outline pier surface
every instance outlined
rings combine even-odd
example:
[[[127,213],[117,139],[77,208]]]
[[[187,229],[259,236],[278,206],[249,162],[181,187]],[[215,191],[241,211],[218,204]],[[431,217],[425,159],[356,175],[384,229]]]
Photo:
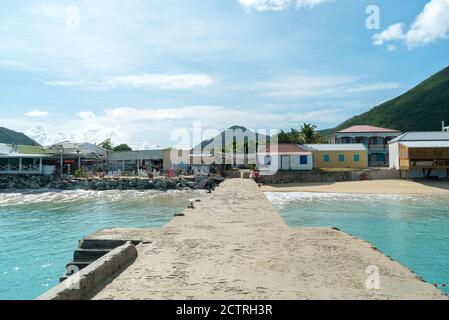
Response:
[[[144,241],[137,246],[138,256],[135,262],[96,294],[93,299],[447,299],[444,294],[429,284],[420,280],[409,270],[376,250],[368,243],[342,232],[328,228],[294,228],[287,226],[279,214],[252,180],[233,179],[224,181],[212,194],[207,195],[192,209],[183,210],[184,216],[176,217],[162,229],[114,229],[102,231],[91,236],[104,239],[121,238]],[[380,269],[380,290],[366,289],[365,282],[368,276],[365,272],[368,266],[374,265]]]

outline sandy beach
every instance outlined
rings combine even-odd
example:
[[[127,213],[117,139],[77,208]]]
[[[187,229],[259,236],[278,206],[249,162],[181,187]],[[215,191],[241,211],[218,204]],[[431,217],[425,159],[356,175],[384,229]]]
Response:
[[[449,181],[434,181],[424,180],[420,181],[402,180],[373,180],[371,181],[354,181],[346,182],[324,183],[281,184],[277,185],[265,185],[261,186],[261,190],[265,192],[308,192],[331,193],[373,194],[440,194],[442,195],[449,194]]]

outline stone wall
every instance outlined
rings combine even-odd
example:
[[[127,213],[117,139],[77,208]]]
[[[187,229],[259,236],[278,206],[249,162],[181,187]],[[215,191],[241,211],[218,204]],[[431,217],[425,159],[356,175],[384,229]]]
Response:
[[[276,184],[299,183],[315,183],[326,182],[349,181],[353,181],[352,172],[334,172],[312,171],[290,171],[286,172],[278,172],[274,175],[268,176],[260,176],[255,182],[266,184]]]
[[[9,190],[13,189],[24,190],[46,189],[65,190],[75,190],[79,189],[88,190],[148,190],[152,189],[163,190],[178,189],[178,190],[201,189],[214,189],[223,179],[219,177],[185,177],[163,178],[147,179],[149,178],[70,178],[62,179],[51,176],[43,175],[0,175],[0,190]]]

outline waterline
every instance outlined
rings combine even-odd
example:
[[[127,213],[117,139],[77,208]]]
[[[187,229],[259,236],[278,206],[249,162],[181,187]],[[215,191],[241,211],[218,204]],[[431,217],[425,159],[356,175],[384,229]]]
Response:
[[[315,193],[304,193],[266,193],[267,198],[279,211],[289,226],[324,227],[337,227],[342,230],[371,243],[383,252],[411,269],[431,284],[449,284],[449,260],[447,256],[449,249],[449,199],[445,196],[387,195],[366,195]],[[448,287],[438,287],[449,293]]]

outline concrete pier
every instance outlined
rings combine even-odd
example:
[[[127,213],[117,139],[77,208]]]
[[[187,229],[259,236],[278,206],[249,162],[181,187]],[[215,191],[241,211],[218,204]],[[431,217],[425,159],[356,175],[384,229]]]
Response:
[[[137,240],[142,241],[137,247],[138,256],[131,265],[96,294],[93,299],[448,299],[445,295],[431,285],[420,280],[408,269],[379,252],[368,243],[342,232],[328,228],[289,228],[252,180],[232,179],[224,182],[213,193],[206,196],[192,209],[184,209],[185,216],[176,217],[162,229],[119,229],[105,230],[91,236],[91,238]],[[377,266],[380,271],[380,290],[368,289],[365,284],[369,274],[365,273],[369,266]]]

